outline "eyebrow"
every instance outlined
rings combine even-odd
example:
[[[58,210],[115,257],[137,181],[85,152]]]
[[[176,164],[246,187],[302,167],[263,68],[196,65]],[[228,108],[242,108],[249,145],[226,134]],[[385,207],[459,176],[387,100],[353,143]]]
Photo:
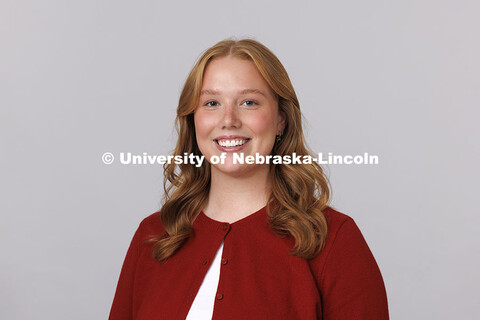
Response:
[[[261,90],[257,89],[246,89],[239,91],[239,95],[240,94],[256,93],[266,97],[266,96]],[[208,94],[209,95],[219,95],[220,93],[220,92],[216,90],[204,89],[205,90],[201,90],[200,95]]]

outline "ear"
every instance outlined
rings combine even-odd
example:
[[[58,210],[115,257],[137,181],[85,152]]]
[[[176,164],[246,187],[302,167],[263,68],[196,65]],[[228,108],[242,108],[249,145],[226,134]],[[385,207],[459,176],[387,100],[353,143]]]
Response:
[[[286,124],[286,116],[284,112],[280,110],[279,109],[277,120],[277,134],[281,134],[285,128]]]

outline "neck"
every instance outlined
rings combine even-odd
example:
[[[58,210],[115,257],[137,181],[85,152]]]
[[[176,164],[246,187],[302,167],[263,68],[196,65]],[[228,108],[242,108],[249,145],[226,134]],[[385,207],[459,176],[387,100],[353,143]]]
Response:
[[[203,209],[203,211],[206,215],[215,220],[232,223],[243,218],[260,209],[266,205],[270,194],[269,172],[269,168],[266,164],[256,170],[252,170],[250,174],[243,174],[239,176],[233,176],[223,173],[212,166],[210,189],[208,199]]]

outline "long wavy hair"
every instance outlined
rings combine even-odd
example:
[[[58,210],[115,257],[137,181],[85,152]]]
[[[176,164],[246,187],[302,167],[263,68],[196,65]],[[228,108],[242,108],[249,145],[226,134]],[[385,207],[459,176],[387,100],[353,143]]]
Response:
[[[228,56],[251,60],[256,66],[275,94],[278,102],[279,111],[286,115],[286,124],[281,140],[275,142],[271,155],[314,155],[306,145],[302,128],[302,118],[299,103],[288,75],[278,58],[266,47],[257,41],[250,39],[233,40],[229,39],[219,42],[204,52],[193,67],[185,83],[179,99],[175,126],[179,137],[173,155],[181,155],[188,153],[202,155],[197,145],[194,122],[194,112],[198,104],[204,71],[209,62],[217,58]],[[307,259],[313,258],[323,247],[328,230],[326,220],[322,211],[328,206],[330,195],[330,184],[324,172],[317,162],[310,164],[270,164],[269,177],[271,192],[267,206],[270,228],[279,237],[291,236],[296,241],[291,254]],[[160,214],[165,233],[152,238],[147,241],[153,244],[153,257],[160,262],[170,257],[186,243],[193,231],[193,221],[198,213],[202,210],[210,190],[210,164],[205,160],[199,169],[191,164],[177,164],[173,163],[164,165],[164,197]]]

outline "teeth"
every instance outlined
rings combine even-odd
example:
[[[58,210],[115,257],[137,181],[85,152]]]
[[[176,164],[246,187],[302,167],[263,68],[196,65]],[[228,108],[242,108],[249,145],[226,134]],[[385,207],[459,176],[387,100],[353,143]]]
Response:
[[[244,144],[248,141],[246,140],[217,140],[218,144],[224,147],[230,147],[239,146]]]

